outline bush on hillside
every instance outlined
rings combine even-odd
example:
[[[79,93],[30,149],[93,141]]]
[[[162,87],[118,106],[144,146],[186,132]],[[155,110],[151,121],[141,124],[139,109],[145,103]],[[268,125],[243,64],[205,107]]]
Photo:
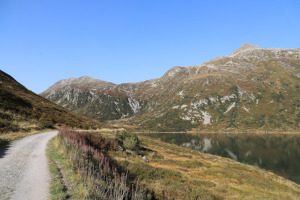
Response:
[[[138,150],[140,146],[140,143],[138,137],[135,133],[128,132],[126,131],[121,132],[123,133],[118,133],[116,134],[116,138],[119,142],[125,149],[132,150]]]
[[[115,139],[106,138],[99,134],[89,133],[81,133],[81,135],[85,138],[87,143],[98,148],[103,152],[110,151],[117,151],[118,149],[118,141]]]
[[[0,120],[0,133],[8,132],[12,131],[10,132],[16,132],[20,129],[19,128],[15,123],[14,125],[11,121],[5,120]]]
[[[3,120],[12,120],[12,116],[2,112],[0,112],[0,119]]]
[[[39,123],[39,127],[42,129],[50,129],[54,128],[54,126],[53,122],[45,120],[44,121],[40,121]]]

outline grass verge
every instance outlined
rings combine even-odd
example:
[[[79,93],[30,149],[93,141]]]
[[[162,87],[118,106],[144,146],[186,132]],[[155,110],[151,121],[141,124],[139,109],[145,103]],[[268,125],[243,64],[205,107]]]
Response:
[[[60,169],[57,164],[62,162],[64,158],[63,155],[60,155],[57,150],[55,146],[55,143],[56,137],[49,141],[47,151],[47,155],[49,159],[49,167],[51,175],[51,182],[50,187],[51,199],[55,199],[59,200],[68,199],[68,196],[66,187],[63,182],[63,177]]]
[[[70,161],[66,154],[59,148],[57,136],[50,140],[48,144],[47,155],[49,159],[49,165],[51,177],[50,190],[51,199],[53,200],[76,199],[74,200],[88,199],[87,197],[89,192],[88,188],[84,186],[82,178],[80,174],[72,169]]]

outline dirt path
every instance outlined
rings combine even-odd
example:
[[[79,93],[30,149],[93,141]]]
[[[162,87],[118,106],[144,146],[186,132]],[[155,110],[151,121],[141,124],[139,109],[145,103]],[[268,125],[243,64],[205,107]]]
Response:
[[[57,130],[52,132],[47,132],[26,137],[20,140],[13,142],[4,153],[2,151],[0,158],[0,199],[6,199],[39,200],[48,199],[49,191],[50,173],[49,175],[48,163],[46,155],[46,147],[49,140],[57,134]]]

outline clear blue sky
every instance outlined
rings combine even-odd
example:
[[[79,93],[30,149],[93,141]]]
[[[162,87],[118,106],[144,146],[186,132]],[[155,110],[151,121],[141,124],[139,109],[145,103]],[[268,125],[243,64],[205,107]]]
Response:
[[[86,75],[103,80],[116,83],[137,82],[162,76],[166,71],[174,66],[186,66],[197,65],[216,57],[229,54],[246,42],[261,46],[263,48],[300,48],[300,0],[294,0],[179,0],[18,0],[0,0],[0,69],[10,74],[29,89],[37,93],[42,92],[57,81],[61,79]]]

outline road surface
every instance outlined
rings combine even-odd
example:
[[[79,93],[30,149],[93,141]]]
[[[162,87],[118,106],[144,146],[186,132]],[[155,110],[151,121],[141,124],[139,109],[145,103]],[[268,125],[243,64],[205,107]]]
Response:
[[[48,141],[56,135],[58,131],[52,131],[25,137],[10,144],[7,148],[7,150],[0,150],[0,199],[29,200],[46,200],[49,196],[49,191],[50,175],[48,167],[48,161],[46,155],[46,149]]]

